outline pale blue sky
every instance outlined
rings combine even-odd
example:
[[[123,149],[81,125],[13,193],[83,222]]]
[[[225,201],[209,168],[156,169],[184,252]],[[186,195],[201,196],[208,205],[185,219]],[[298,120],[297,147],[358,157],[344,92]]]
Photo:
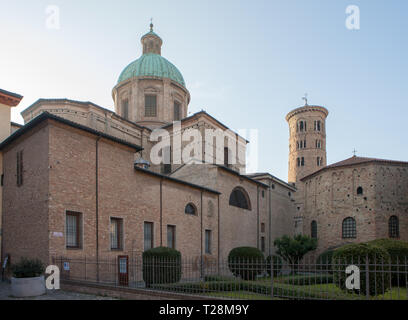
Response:
[[[350,157],[355,147],[358,155],[408,161],[406,125],[408,90],[408,46],[407,42],[408,20],[408,0],[308,0],[198,1],[194,0],[160,1],[135,0],[131,1],[27,0],[0,1],[0,88],[24,95],[22,103],[13,112],[11,120],[22,123],[20,112],[39,98],[68,98],[93,102],[112,109],[111,92],[123,68],[141,55],[140,37],[148,31],[150,17],[154,18],[155,30],[164,40],[162,54],[180,69],[192,96],[190,111],[195,112],[203,109],[233,129],[259,129],[259,171],[268,171],[287,181],[288,149],[288,128],[284,117],[290,110],[303,104],[301,98],[306,91],[309,95],[309,103],[326,106],[330,112],[327,122],[327,140],[328,164]],[[358,5],[361,12],[361,30],[351,31],[345,28],[346,10],[347,5]],[[51,4],[59,5],[61,22],[60,30],[47,30],[45,8]]]

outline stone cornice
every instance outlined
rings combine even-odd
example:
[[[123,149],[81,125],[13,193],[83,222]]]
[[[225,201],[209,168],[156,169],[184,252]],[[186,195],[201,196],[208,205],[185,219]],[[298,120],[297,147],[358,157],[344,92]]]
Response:
[[[320,106],[308,105],[309,106],[305,106],[297,108],[288,113],[285,120],[289,122],[290,118],[297,114],[307,112],[313,112],[317,111],[323,113],[326,118],[330,112],[324,107]]]
[[[0,89],[0,104],[3,104],[12,107],[16,106],[19,104],[23,97],[22,96],[2,89]]]

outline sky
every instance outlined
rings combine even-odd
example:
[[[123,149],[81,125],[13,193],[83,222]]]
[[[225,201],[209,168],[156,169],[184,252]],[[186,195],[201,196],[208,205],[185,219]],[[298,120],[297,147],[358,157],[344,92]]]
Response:
[[[109,109],[113,110],[112,90],[122,70],[141,55],[140,37],[149,30],[150,18],[153,18],[154,29],[164,41],[161,54],[175,64],[182,73],[191,96],[190,113],[204,110],[234,130],[258,129],[258,172],[268,172],[287,181],[289,132],[285,117],[289,111],[304,104],[302,98],[307,92],[309,104],[325,106],[329,111],[326,126],[328,164],[349,158],[355,148],[358,156],[363,156],[408,161],[407,135],[406,131],[408,82],[408,0],[245,0],[188,0],[166,1],[162,0],[104,1],[89,0],[11,1],[0,0],[0,88],[23,95],[24,99],[12,112],[12,121],[24,123],[19,113],[40,98],[65,98],[92,102]],[[346,29],[346,8],[350,5],[357,5],[360,11],[360,30]],[[50,13],[46,10],[51,4],[59,8],[59,29],[50,28]]]

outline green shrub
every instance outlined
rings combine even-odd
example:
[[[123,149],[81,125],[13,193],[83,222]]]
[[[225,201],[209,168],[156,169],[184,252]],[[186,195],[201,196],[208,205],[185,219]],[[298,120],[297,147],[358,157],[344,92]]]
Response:
[[[239,276],[245,280],[254,280],[257,275],[261,274],[264,270],[264,266],[265,260],[263,254],[259,249],[251,247],[239,247],[231,250],[228,257],[228,263],[230,271],[237,277]]]
[[[332,259],[333,263],[334,283],[343,290],[347,290],[345,286],[346,279],[349,275],[345,273],[346,266],[355,265],[359,267],[360,271],[360,293],[366,295],[366,278],[367,262],[369,265],[369,294],[373,296],[384,293],[390,286],[389,274],[387,265],[382,266],[382,261],[386,264],[390,262],[390,257],[387,251],[380,247],[371,245],[366,243],[361,243],[357,244],[349,244],[335,250]]]
[[[271,276],[271,270],[272,264],[271,259],[273,262],[273,276],[276,277],[280,272],[282,268],[282,258],[278,256],[274,255],[271,255],[267,257],[266,262],[266,270],[269,276]]]
[[[287,284],[299,286],[314,285],[325,284],[329,284],[333,283],[333,275],[326,274],[324,275],[318,274],[316,275],[300,275],[284,277],[277,280],[276,279],[277,282]]]
[[[145,282],[147,287],[149,287],[153,284],[176,283],[180,281],[181,277],[181,253],[177,250],[165,247],[157,247],[144,252],[143,255],[143,278]]]
[[[232,281],[236,278],[232,277],[217,275],[208,275],[204,277],[204,281],[208,282],[213,281]]]
[[[316,269],[319,271],[330,272],[328,273],[332,274],[332,259],[335,249],[328,249],[319,255],[316,261]]]
[[[407,265],[408,261],[408,242],[392,239],[378,239],[367,243],[378,246],[384,249],[389,253],[391,260],[391,277],[392,285],[405,287],[407,282],[406,278],[408,275],[404,274],[408,271]]]
[[[37,259],[31,259],[23,258],[17,263],[12,265],[11,267],[13,275],[13,277],[18,278],[24,278],[37,277],[42,276],[45,270],[45,267],[41,260]]]

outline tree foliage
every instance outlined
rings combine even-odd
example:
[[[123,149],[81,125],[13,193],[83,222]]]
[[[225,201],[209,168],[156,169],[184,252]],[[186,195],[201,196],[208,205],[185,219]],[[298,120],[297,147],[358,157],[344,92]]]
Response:
[[[285,235],[280,238],[275,239],[274,245],[277,249],[276,254],[280,256],[287,262],[297,270],[298,265],[303,258],[307,253],[316,249],[317,247],[317,239],[315,239],[305,235],[297,235],[292,237]]]

